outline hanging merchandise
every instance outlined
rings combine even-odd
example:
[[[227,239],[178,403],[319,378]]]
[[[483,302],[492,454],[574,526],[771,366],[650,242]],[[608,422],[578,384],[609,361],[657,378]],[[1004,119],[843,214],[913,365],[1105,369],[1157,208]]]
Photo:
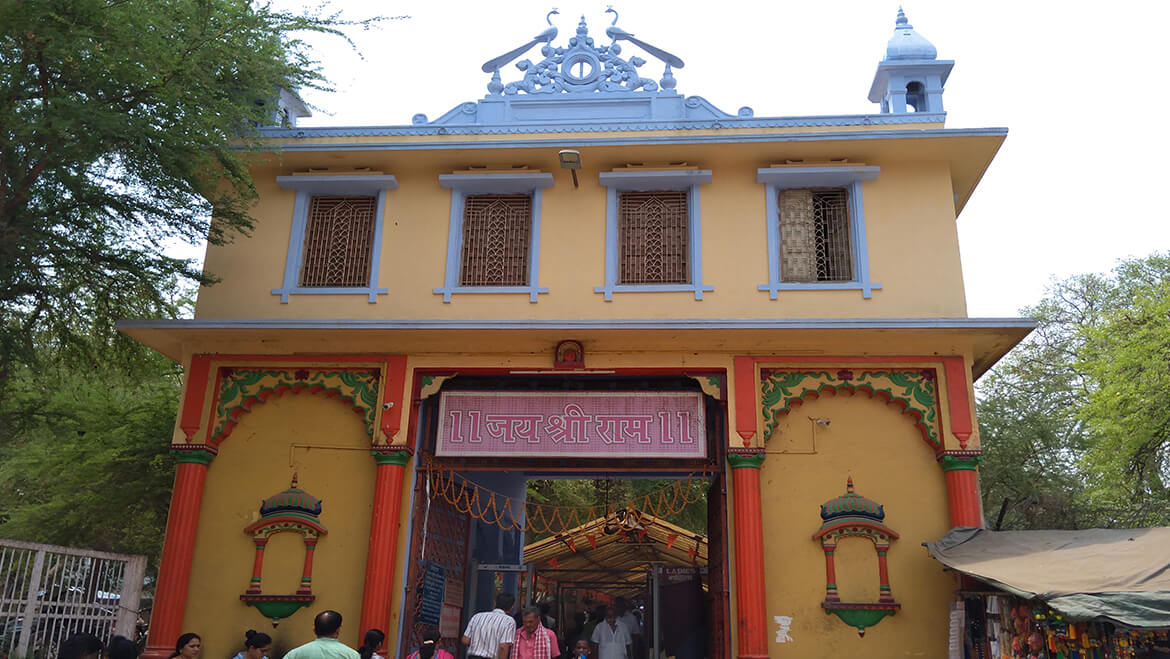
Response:
[[[1060,614],[1043,605],[1004,595],[980,595],[985,603],[986,619],[985,630],[981,633],[968,620],[969,654],[971,658],[984,656],[978,648],[985,639],[988,659],[1170,659],[1170,630],[1133,630],[1102,622],[1069,622]],[[968,613],[973,610],[973,599],[968,599]]]

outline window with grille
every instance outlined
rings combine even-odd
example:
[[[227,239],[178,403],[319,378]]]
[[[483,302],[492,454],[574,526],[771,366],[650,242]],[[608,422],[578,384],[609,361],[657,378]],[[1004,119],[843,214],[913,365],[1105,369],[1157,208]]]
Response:
[[[532,225],[532,199],[530,195],[470,195],[465,198],[464,208],[460,278],[460,286],[527,286],[529,277],[529,254]]]
[[[619,193],[618,216],[618,284],[685,284],[690,281],[689,262],[689,226],[688,193],[684,191],[624,191]]]
[[[781,282],[846,282],[854,279],[848,197],[845,188],[826,189],[786,189],[779,191],[779,217]]]
[[[313,196],[310,201],[303,245],[303,256],[299,285],[306,288],[333,287],[368,287],[370,283],[370,272],[375,231],[377,196]]]

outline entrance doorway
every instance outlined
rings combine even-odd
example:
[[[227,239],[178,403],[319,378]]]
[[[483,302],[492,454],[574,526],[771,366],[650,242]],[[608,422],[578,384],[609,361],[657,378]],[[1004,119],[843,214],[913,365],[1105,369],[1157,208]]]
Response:
[[[723,465],[726,436],[726,401],[703,388],[690,373],[631,377],[586,375],[533,377],[462,375],[445,380],[437,394],[420,400],[417,429],[417,466],[410,523],[409,565],[403,593],[398,645],[401,658],[418,646],[427,629],[439,628],[443,647],[461,658],[465,652],[458,640],[472,614],[491,609],[496,593],[516,594],[516,612],[527,606],[537,606],[563,645],[581,635],[600,606],[624,605],[626,615],[640,618],[633,658],[725,659],[729,656],[726,494]],[[618,431],[637,430],[636,420],[666,441],[702,443],[677,452],[681,457],[621,454],[630,446],[582,455],[514,455],[506,450],[486,455],[452,455],[443,443],[466,438],[481,427],[503,433],[503,420],[534,418],[547,393],[575,419],[592,419],[595,445],[602,439],[620,442]],[[628,399],[641,395],[647,400],[696,401],[702,424],[689,426],[679,409],[638,408],[627,426],[621,415],[598,412],[597,400]],[[522,392],[523,396],[500,396],[534,408],[489,408],[475,392]],[[595,494],[589,502],[557,495],[573,489]],[[462,407],[445,403],[446,393],[479,401]],[[511,430],[528,432],[522,421],[509,421]],[[721,373],[701,375],[709,380],[723,377]],[[609,406],[620,411],[630,408],[620,403]]]
[[[605,624],[606,610],[611,608],[632,637],[632,656],[636,659],[665,656],[686,659],[712,656],[709,635],[716,598],[712,595],[710,561],[711,546],[706,531],[708,516],[706,484],[687,479],[674,481],[648,480],[648,485],[669,484],[658,489],[643,488],[643,504],[647,496],[661,501],[665,492],[701,492],[684,508],[664,519],[627,508],[525,545],[524,561],[534,569],[535,600],[550,616],[565,648],[571,649],[578,639],[593,640],[595,627]],[[676,497],[685,502],[685,493]]]

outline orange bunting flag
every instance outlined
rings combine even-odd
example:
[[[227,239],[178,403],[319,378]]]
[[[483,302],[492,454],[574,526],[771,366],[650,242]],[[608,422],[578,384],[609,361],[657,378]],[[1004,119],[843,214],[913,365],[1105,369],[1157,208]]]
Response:
[[[549,559],[548,564],[552,569],[557,569],[558,567],[558,561],[556,557],[553,557]]]
[[[592,549],[596,550],[597,546],[596,535],[594,534],[587,534],[587,539],[591,545]]]
[[[576,548],[572,538],[565,538],[564,543],[569,547],[571,551],[576,552]]]
[[[672,548],[674,543],[676,542],[679,537],[679,535],[675,533],[670,533],[672,534],[668,534],[667,539],[666,547],[668,550]]]
[[[696,549],[695,547],[691,547],[688,552],[688,555],[690,559],[694,560],[696,555]]]

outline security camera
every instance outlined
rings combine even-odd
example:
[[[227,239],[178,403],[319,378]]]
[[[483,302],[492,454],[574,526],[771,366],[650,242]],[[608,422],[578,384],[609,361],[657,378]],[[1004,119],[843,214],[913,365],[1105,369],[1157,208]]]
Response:
[[[829,427],[831,423],[831,420],[826,418],[819,418],[814,420],[816,424],[822,427]]]
[[[394,407],[394,403],[392,402],[384,402],[382,406],[383,410],[389,410]]]

